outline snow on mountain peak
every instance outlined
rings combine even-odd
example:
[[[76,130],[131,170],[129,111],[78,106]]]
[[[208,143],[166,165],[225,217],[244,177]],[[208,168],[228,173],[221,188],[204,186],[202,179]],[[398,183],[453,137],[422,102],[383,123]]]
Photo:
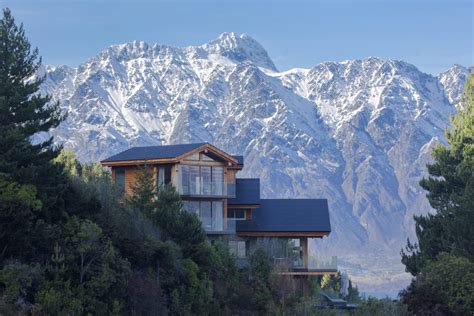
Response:
[[[455,66],[437,77],[425,74],[409,63],[372,57],[364,59],[322,63],[310,69],[293,69],[279,73],[263,46],[246,34],[224,33],[207,44],[179,48],[137,41],[108,47],[76,68],[62,67],[44,67],[39,71],[47,76],[41,90],[51,94],[70,115],[53,133],[57,141],[74,150],[82,160],[96,161],[132,146],[185,142],[212,142],[224,150],[245,155],[247,164],[241,175],[261,177],[264,196],[329,198],[333,233],[316,249],[341,256],[341,270],[361,265],[361,269],[349,270],[362,289],[370,288],[364,272],[375,271],[370,275],[385,284],[402,284],[408,280],[400,263],[398,251],[409,236],[413,238],[412,214],[431,210],[418,183],[431,159],[429,149],[444,139],[444,132],[469,70],[461,66]],[[387,275],[384,271],[388,267],[396,272]],[[375,252],[380,260],[368,260]]]
[[[251,62],[255,65],[275,71],[277,70],[273,62],[270,58],[266,50],[254,39],[250,36],[246,34],[237,35],[237,34],[233,32],[222,33],[217,39],[201,46],[211,53],[219,54],[239,63],[246,61]]]
[[[460,102],[464,83],[469,75],[474,69],[473,67],[468,68],[460,65],[455,64],[444,72],[438,75],[438,79],[443,86],[445,91],[445,94],[449,101],[453,104],[458,108],[461,106]]]

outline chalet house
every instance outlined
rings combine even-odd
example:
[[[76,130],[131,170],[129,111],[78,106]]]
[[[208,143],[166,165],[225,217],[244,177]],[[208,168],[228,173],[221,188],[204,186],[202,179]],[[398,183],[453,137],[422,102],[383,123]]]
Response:
[[[127,194],[131,194],[131,187],[145,165],[152,170],[157,187],[171,183],[179,193],[186,211],[195,213],[201,220],[204,229],[211,240],[221,239],[227,241],[230,251],[243,260],[256,247],[263,247],[270,252],[280,269],[282,275],[291,275],[302,280],[303,288],[307,287],[307,277],[311,275],[334,274],[337,270],[335,257],[325,260],[311,256],[307,242],[312,238],[322,238],[329,235],[331,231],[327,199],[261,199],[260,194],[260,180],[238,178],[237,173],[244,168],[244,157],[229,154],[208,143],[199,143],[164,146],[134,147],[101,161],[102,165],[111,168],[113,181],[117,187]]]

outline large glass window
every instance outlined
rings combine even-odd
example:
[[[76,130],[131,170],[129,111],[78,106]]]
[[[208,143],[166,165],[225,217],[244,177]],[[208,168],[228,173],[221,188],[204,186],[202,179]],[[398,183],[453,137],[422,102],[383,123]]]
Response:
[[[190,191],[188,192],[192,195],[199,195],[201,194],[201,190],[200,167],[198,166],[189,166],[189,185]]]
[[[199,201],[188,201],[184,200],[183,203],[185,210],[191,213],[196,214],[199,218],[200,214],[200,205]]]
[[[212,169],[212,194],[216,196],[218,196],[223,195],[224,181],[224,169],[223,167],[219,167],[213,166]]]
[[[192,213],[197,214],[200,219],[202,223],[203,228],[208,231],[224,231],[223,205],[223,201],[193,201],[183,200],[183,206],[185,210]]]
[[[158,188],[162,187],[165,183],[165,167],[161,166],[159,167],[158,167],[157,184]]]
[[[166,165],[164,169],[164,183],[167,184],[171,183],[171,173],[172,169],[171,165]]]
[[[211,167],[207,166],[201,166],[201,170],[202,188],[202,195],[210,196],[211,194]]]
[[[221,201],[213,201],[212,204],[212,229],[218,231],[224,230],[223,229],[223,202]]]
[[[189,166],[187,165],[181,165],[180,168],[180,173],[179,171],[180,177],[179,186],[179,190],[182,195],[188,195],[190,194],[189,185]]]
[[[200,218],[202,222],[203,226],[205,230],[212,230],[212,217],[211,202],[207,201],[204,201],[200,202]]]
[[[115,169],[115,185],[120,192],[124,192],[125,190],[125,168],[121,167],[119,167]]]
[[[217,166],[211,166],[180,165],[179,174],[179,193],[182,195],[207,196],[224,196],[225,192],[224,187],[224,168]]]

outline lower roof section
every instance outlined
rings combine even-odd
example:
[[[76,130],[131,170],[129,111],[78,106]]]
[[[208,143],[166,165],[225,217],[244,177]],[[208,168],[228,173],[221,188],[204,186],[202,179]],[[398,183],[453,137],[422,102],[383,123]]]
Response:
[[[238,235],[245,236],[291,237],[321,237],[329,235],[331,231],[327,199],[260,199],[260,207],[253,210],[251,220],[241,221],[237,222],[236,230]]]

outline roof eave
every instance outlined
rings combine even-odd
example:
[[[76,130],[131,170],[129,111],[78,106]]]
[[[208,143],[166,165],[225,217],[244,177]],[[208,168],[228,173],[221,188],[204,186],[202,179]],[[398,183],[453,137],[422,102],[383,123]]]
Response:
[[[299,237],[318,238],[322,238],[330,235],[330,231],[256,231],[258,230],[252,231],[237,231],[237,236],[256,237],[282,237],[295,238]]]

